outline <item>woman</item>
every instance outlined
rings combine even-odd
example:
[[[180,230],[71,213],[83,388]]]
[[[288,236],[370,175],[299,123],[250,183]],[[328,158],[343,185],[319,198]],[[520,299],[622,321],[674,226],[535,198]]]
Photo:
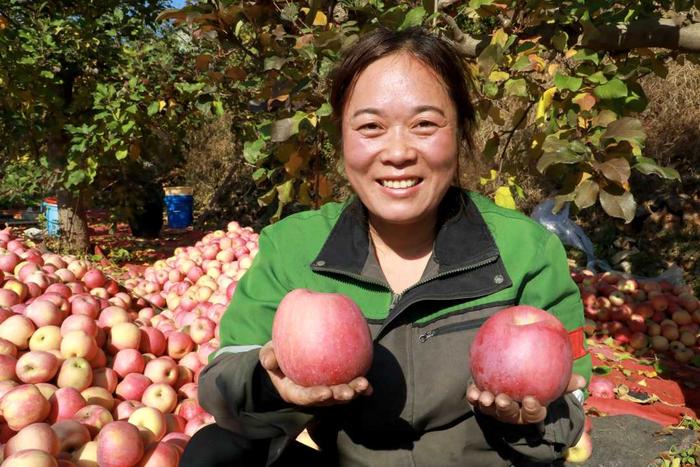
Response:
[[[262,231],[259,255],[240,283],[221,324],[221,347],[199,379],[200,404],[218,421],[194,435],[180,465],[311,465],[299,459],[295,438],[306,426],[322,452],[318,465],[367,466],[503,466],[559,462],[564,449],[578,441],[584,423],[581,389],[590,373],[590,360],[585,354],[580,328],[584,321],[578,290],[570,278],[564,250],[557,238],[521,214],[498,207],[485,198],[452,186],[457,178],[459,154],[468,149],[474,116],[461,63],[447,44],[418,29],[401,32],[379,30],[364,37],[348,51],[333,76],[331,100],[341,131],[345,171],[356,197],[344,204],[330,203],[319,210],[296,214]],[[470,384],[468,349],[480,323],[498,310],[520,302],[551,311],[570,329],[575,347],[574,373],[566,394],[545,408],[530,396],[520,405],[503,394],[493,395]],[[270,337],[275,308],[286,293],[296,288],[343,293],[357,302],[367,319],[375,342],[374,362],[368,374],[343,386],[302,388],[286,378],[277,365]]]

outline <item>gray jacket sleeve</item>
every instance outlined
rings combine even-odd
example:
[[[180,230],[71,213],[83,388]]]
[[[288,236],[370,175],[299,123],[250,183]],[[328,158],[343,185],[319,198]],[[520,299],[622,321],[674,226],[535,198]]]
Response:
[[[554,401],[548,406],[546,419],[541,424],[523,425],[514,425],[500,422],[475,410],[477,420],[488,442],[496,449],[502,452],[515,461],[515,465],[525,465],[541,463],[552,463],[562,459],[567,448],[576,444],[584,431],[585,414],[582,403],[575,393],[565,395]]]
[[[295,439],[313,417],[312,413],[305,413],[300,408],[287,403],[281,399],[266,373],[259,364],[259,348],[246,351],[233,353],[227,352],[222,353],[212,360],[200,373],[198,391],[198,398],[203,408],[215,418],[217,424],[235,434],[242,440],[252,440],[271,439],[268,465],[274,461],[289,443]]]

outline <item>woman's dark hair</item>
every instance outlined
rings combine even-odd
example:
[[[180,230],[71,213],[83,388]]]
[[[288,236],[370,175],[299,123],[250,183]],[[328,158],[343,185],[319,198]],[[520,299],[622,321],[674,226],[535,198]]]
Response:
[[[458,138],[463,150],[472,150],[472,131],[475,121],[475,112],[469,97],[468,82],[461,58],[448,43],[420,28],[411,28],[401,31],[395,31],[384,28],[379,28],[365,35],[345,51],[342,59],[331,75],[331,92],[330,101],[338,128],[342,126],[342,113],[346,102],[359,75],[372,63],[384,57],[401,52],[407,53],[419,60],[432,69],[445,83],[448,93],[456,108],[458,123]]]

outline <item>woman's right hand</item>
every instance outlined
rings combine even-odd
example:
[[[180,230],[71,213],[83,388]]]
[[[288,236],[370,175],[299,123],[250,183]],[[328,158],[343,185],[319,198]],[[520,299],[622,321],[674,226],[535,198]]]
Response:
[[[363,377],[356,378],[348,383],[331,386],[320,386],[304,387],[295,383],[283,373],[279,367],[274,351],[272,340],[261,348],[259,358],[261,365],[267,372],[273,384],[284,401],[299,406],[325,406],[348,403],[360,395],[371,395],[373,390],[367,379]]]

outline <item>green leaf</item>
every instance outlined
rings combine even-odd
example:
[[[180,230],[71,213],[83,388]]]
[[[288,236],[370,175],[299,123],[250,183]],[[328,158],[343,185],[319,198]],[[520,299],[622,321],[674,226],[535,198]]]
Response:
[[[277,186],[276,189],[278,193],[278,198],[280,202],[284,205],[289,203],[293,201],[294,186],[293,184],[295,180],[291,179]]]
[[[629,117],[623,117],[608,124],[606,129],[601,138],[601,140],[613,140],[617,142],[622,141],[634,142],[640,145],[645,141],[646,135],[642,127],[641,121],[637,119]]]
[[[606,178],[619,184],[622,185],[629,180],[631,169],[628,161],[621,157],[617,157],[595,165],[596,168],[601,171]]]
[[[564,31],[558,29],[552,37],[551,41],[554,48],[562,52],[566,51],[568,47],[568,34]]]
[[[621,194],[614,194],[604,189],[600,191],[599,197],[601,205],[607,214],[612,217],[624,219],[627,224],[634,219],[636,208],[636,203],[632,195],[629,191],[625,191]]]
[[[469,7],[473,9],[477,9],[485,5],[490,5],[492,4],[494,0],[470,0],[469,3]]]
[[[588,61],[592,62],[597,65],[600,63],[600,58],[598,54],[594,51],[588,50],[586,49],[582,49],[577,51],[572,60],[579,61]]]
[[[527,83],[525,79],[510,79],[505,82],[504,87],[505,91],[507,95],[522,97],[527,97],[529,96],[527,87]]]
[[[574,200],[579,209],[584,209],[594,205],[598,198],[599,186],[596,182],[590,179],[587,179],[580,183],[577,188]]]
[[[487,97],[494,98],[498,95],[500,89],[498,83],[490,81],[485,81],[483,84],[483,92]]]
[[[160,107],[159,105],[159,101],[154,101],[148,106],[147,113],[148,116],[151,116],[159,112]]]
[[[118,160],[122,160],[127,157],[128,153],[128,150],[124,149],[120,150],[117,150],[115,154],[116,159]]]
[[[327,102],[323,104],[316,111],[317,118],[318,117],[323,117],[331,115],[333,110],[332,111],[332,106],[328,103]]]
[[[274,187],[267,192],[259,197],[257,201],[258,201],[259,206],[263,207],[269,205],[273,202],[277,195],[277,192],[276,187]]]
[[[482,76],[487,77],[501,60],[503,56],[503,50],[498,44],[490,44],[485,48],[477,58],[477,62]]]
[[[225,111],[223,105],[221,101],[216,100],[212,102],[212,105],[214,112],[215,115],[220,116],[224,115]]]
[[[246,161],[251,164],[256,164],[269,156],[269,154],[262,151],[265,147],[265,140],[260,139],[253,141],[248,141],[244,143],[243,156]]]
[[[258,184],[262,181],[267,178],[267,169],[263,168],[258,168],[253,172],[252,177],[255,183]]]
[[[645,175],[655,174],[665,179],[679,180],[680,182],[681,178],[679,172],[672,168],[659,166],[653,159],[644,157],[637,157],[637,163],[632,167]]]
[[[415,27],[421,25],[426,14],[426,10],[421,6],[419,6],[410,10],[406,15],[402,23],[398,29],[399,31],[407,29],[411,27]]]
[[[264,71],[268,71],[273,69],[280,70],[285,63],[286,63],[287,59],[282,57],[276,56],[273,56],[264,58]]]
[[[581,87],[583,80],[582,78],[563,75],[557,72],[554,78],[554,84],[559,90],[563,90],[567,89],[573,92],[578,91]]]
[[[599,112],[591,121],[591,127],[607,127],[611,123],[617,120],[617,115],[613,112],[609,110],[605,109]]]
[[[568,141],[560,139],[554,135],[548,135],[542,147],[544,153],[537,163],[537,169],[543,174],[551,165],[560,164],[574,164],[583,160],[583,155],[577,153],[572,150]]]
[[[593,91],[596,96],[597,97],[604,100],[615,99],[626,97],[628,93],[627,85],[622,81],[616,78],[614,78],[604,84],[595,87]]]
[[[69,173],[66,182],[66,187],[70,188],[71,187],[76,186],[83,182],[85,178],[85,174],[83,170],[76,170]]]
[[[592,368],[592,370],[593,374],[601,376],[604,376],[609,374],[612,372],[612,368],[608,366],[596,366]]]
[[[608,80],[604,73],[602,71],[598,71],[594,73],[586,76],[586,79],[590,82],[596,84],[602,84],[608,82]]]

